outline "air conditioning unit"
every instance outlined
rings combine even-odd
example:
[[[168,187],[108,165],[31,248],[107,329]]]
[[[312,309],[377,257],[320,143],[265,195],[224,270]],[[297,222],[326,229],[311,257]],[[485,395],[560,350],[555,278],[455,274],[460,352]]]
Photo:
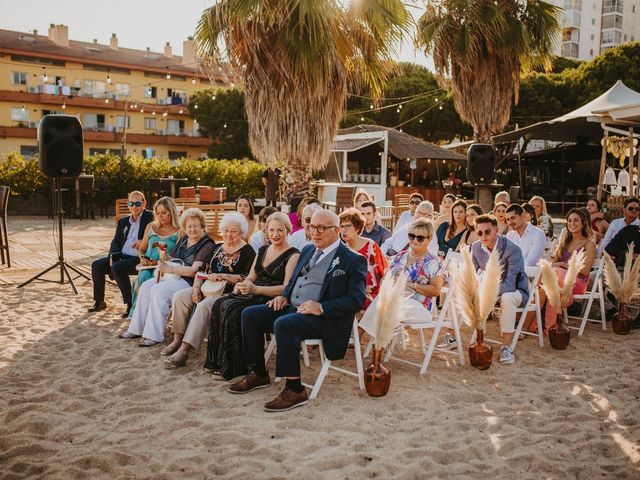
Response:
[[[37,128],[38,126],[38,122],[36,121],[32,121],[28,122],[28,127],[31,128]]]
[[[40,93],[40,87],[38,86],[29,86],[28,89],[28,93]]]

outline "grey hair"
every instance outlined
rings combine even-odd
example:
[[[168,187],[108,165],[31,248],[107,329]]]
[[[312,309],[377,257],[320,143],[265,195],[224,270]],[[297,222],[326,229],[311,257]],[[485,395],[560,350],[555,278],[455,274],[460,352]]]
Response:
[[[240,228],[242,237],[246,237],[248,233],[249,226],[245,216],[238,212],[230,212],[225,215],[221,218],[219,225],[219,230],[221,234],[223,232],[224,228],[233,223],[237,224]]]
[[[319,205],[315,203],[313,203],[306,206],[305,206],[302,213],[303,217],[307,216],[306,213],[307,211],[310,216],[312,216],[315,211],[322,210],[323,208]]]
[[[193,207],[185,210],[180,218],[180,227],[183,232],[186,231],[186,221],[192,218],[197,218],[200,222],[202,229],[206,232],[206,219],[204,213],[199,208]]]
[[[434,210],[434,206],[431,201],[426,200],[428,201],[423,201],[420,203],[416,209],[416,211],[421,211],[428,207],[433,214]]]

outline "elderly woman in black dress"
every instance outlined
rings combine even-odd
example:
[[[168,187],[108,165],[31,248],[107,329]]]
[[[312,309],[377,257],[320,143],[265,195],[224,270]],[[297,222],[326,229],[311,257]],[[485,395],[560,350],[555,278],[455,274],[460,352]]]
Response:
[[[267,218],[267,232],[270,244],[260,247],[254,264],[248,276],[234,287],[233,294],[218,299],[213,305],[209,332],[207,356],[204,369],[213,374],[216,380],[228,380],[247,373],[247,369],[243,359],[241,331],[241,314],[245,307],[261,304],[281,294],[292,275],[299,257],[299,250],[288,245],[287,239],[292,227],[288,216],[277,211]]]

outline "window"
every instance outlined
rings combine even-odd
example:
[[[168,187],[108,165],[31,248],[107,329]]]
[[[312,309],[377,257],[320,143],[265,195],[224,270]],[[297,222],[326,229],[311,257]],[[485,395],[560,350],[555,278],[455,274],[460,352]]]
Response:
[[[43,65],[57,66],[61,67],[65,67],[65,61],[54,60],[46,58],[34,57],[19,55],[11,55],[11,60],[15,62],[32,63]]]
[[[102,130],[105,128],[105,115],[101,114],[94,114],[88,113],[83,115],[83,126],[85,129]]]
[[[54,76],[54,85],[63,86],[65,85],[65,77],[58,76]]]
[[[147,117],[145,118],[144,119],[144,128],[153,130],[157,129],[157,118]]]
[[[126,83],[117,83],[116,86],[115,92],[116,96],[120,96],[127,97],[130,95],[130,84]]]
[[[124,115],[117,115],[116,120],[116,128],[118,129],[122,129],[124,125],[124,121],[125,117]],[[127,118],[126,124],[126,128],[131,128],[131,117],[127,115],[126,120]]]
[[[172,135],[176,135],[184,132],[184,120],[168,120],[167,125],[167,130],[168,134]]]
[[[594,50],[592,49],[590,49],[590,55],[592,58],[594,54]]]
[[[595,23],[595,18],[592,18],[592,25],[595,25],[596,21]]]
[[[82,93],[86,96],[102,97],[106,90],[106,85],[104,81],[90,80],[84,80],[83,87],[84,92]]]
[[[27,85],[27,80],[28,74],[25,72],[12,72],[11,80],[11,84],[14,85]]]
[[[622,29],[623,18],[622,15],[616,14],[610,15],[604,15],[602,22],[602,29],[614,28],[618,29]]]
[[[603,30],[601,40],[601,44],[619,44],[621,41],[621,32],[617,30]]]
[[[89,151],[89,155],[91,156],[96,155],[100,155],[107,154],[109,151],[109,149],[101,148],[90,148]]]
[[[595,40],[595,35],[594,34],[590,34],[592,35],[590,36],[592,41]]]
[[[144,94],[145,98],[156,98],[157,94],[157,88],[153,86],[146,86],[144,90]]]
[[[142,157],[146,159],[149,158],[153,158],[155,153],[154,149],[152,147],[142,148]]]
[[[26,159],[28,159],[38,155],[39,151],[38,146],[26,145],[21,145],[20,148],[20,155],[21,155]]]
[[[16,121],[28,121],[29,119],[29,113],[27,109],[20,107],[16,108],[11,108],[11,120]]]
[[[187,152],[185,151],[169,151],[168,155],[170,160],[175,160],[188,157],[187,156]]]

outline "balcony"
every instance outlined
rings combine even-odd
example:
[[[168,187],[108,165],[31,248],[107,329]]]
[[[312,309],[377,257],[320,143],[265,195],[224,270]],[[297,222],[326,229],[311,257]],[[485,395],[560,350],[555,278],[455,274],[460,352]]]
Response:
[[[615,1],[605,1],[603,7],[602,12],[603,14],[612,13],[618,13],[622,14],[623,12],[623,4],[621,1],[617,1],[613,0]]]
[[[561,55],[564,57],[575,58],[576,60],[579,56],[579,46],[577,43],[565,42],[562,44],[562,48]]]
[[[566,10],[565,13],[562,25],[563,28],[580,28],[581,24],[581,12],[577,10]]]
[[[581,0],[565,0],[564,3],[564,10],[581,10]]]

